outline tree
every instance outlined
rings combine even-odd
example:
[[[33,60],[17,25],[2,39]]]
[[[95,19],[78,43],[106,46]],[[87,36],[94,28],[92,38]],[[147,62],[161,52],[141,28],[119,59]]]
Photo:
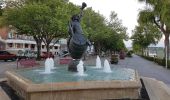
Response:
[[[3,25],[3,14],[4,10],[3,5],[4,7],[4,2],[2,1],[0,1],[0,27],[4,26]]]
[[[147,24],[149,25],[141,26],[136,26],[134,30],[133,29],[133,34],[131,38],[132,40],[133,38],[133,44],[134,46],[132,47],[136,47],[137,46],[141,48],[142,50],[142,55],[144,51],[144,49],[145,49],[151,44],[157,44],[160,39],[162,36],[160,33],[160,32],[156,27],[151,24]]]
[[[145,2],[147,4],[147,8],[141,11],[140,10],[139,17],[138,21],[140,25],[148,24],[148,23],[152,24],[157,28],[164,34],[165,38],[165,48],[166,46],[168,50],[167,51],[167,56],[169,60],[169,42],[170,26],[170,4],[169,0],[138,0],[141,2]],[[165,54],[166,56],[166,53]]]
[[[49,45],[54,38],[58,38],[64,36],[66,32],[67,28],[67,22],[69,19],[68,15],[69,9],[67,9],[67,3],[62,0],[49,0],[51,1],[35,2],[29,3],[22,6],[10,9],[8,9],[5,15],[7,24],[9,25],[13,25],[16,29],[19,35],[20,34],[24,34],[28,35],[33,36],[37,44],[38,58],[41,58],[39,57],[41,50],[41,44],[43,40],[46,45],[47,51],[48,53],[49,51]]]
[[[116,13],[114,12],[111,13],[111,17],[109,21],[108,21],[100,14],[93,11],[92,8],[87,8],[84,14],[83,20],[83,24],[85,31],[85,33],[90,40],[94,42],[95,48],[98,54],[100,54],[102,50],[103,51],[117,51],[121,49],[119,48],[124,48],[125,46],[123,42],[123,39],[127,38],[126,32],[126,28],[124,27],[123,26],[121,22],[118,18]]]
[[[127,28],[122,25],[122,22],[118,17],[117,15],[113,10],[110,15],[110,18],[108,22],[107,23],[110,28],[112,28],[112,30],[116,31],[118,35],[119,33],[121,37],[119,38],[126,40],[128,40],[128,36],[126,30],[127,32]]]
[[[105,23],[105,18],[101,15],[100,14],[93,11],[92,8],[87,8],[84,13],[83,19],[82,20],[82,24],[84,31],[84,32],[90,41],[94,42],[95,49],[98,54],[100,54],[102,46],[102,43],[101,43],[103,39],[106,35],[106,33],[104,36],[106,26]]]

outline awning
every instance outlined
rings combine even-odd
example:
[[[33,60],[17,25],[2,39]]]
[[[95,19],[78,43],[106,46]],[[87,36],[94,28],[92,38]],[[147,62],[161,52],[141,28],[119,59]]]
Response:
[[[4,41],[7,43],[14,43],[27,44],[36,44],[36,42],[34,41],[25,40],[13,39],[8,39]]]

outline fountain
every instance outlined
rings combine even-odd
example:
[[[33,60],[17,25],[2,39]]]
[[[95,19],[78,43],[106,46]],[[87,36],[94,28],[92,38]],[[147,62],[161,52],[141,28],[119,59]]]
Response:
[[[44,72],[40,72],[44,74],[49,74],[54,73],[50,71],[53,69],[55,69],[54,64],[54,60],[51,58],[47,58],[45,61],[45,68]],[[41,70],[37,70],[35,71],[39,71]]]
[[[104,68],[104,73],[101,67],[101,62],[99,57],[97,57],[96,62],[96,67],[94,70],[95,65],[93,66],[86,66],[86,75],[84,73],[84,69],[83,62],[80,60],[86,49],[88,43],[87,39],[84,38],[82,34],[82,30],[80,26],[80,17],[82,17],[82,11],[87,4],[83,3],[81,9],[81,13],[77,15],[72,17],[71,25],[69,24],[71,38],[68,42],[68,48],[71,56],[74,60],[70,63],[68,68],[65,66],[58,67],[57,71],[54,69],[54,61],[48,58],[45,62],[45,74],[38,73],[34,70],[44,70],[44,67],[32,69],[25,69],[9,71],[6,72],[6,76],[8,79],[8,83],[16,92],[20,96],[25,100],[81,100],[94,100],[115,99],[119,99],[121,100],[126,98],[133,99],[138,99],[140,94],[139,95],[139,91],[141,87],[140,80],[138,74],[135,70],[124,68],[112,68],[112,72],[107,60],[105,61]],[[73,32],[72,25],[75,27],[76,32]],[[75,33],[79,31],[81,33]],[[108,74],[105,72],[110,72]],[[85,75],[88,77],[83,76]]]
[[[126,98],[135,99],[139,98],[139,93],[138,91],[140,90],[141,86],[138,74],[135,70],[124,68],[112,68],[112,72],[110,66],[107,60],[104,61],[104,72],[103,69],[96,69],[92,68],[95,66],[85,66],[87,67],[86,74],[84,72],[83,61],[80,60],[79,64],[77,66],[77,71],[79,72],[73,72],[67,71],[67,66],[63,66],[58,68],[57,70],[51,69],[50,68],[49,63],[49,59],[45,60],[45,74],[38,73],[34,70],[43,70],[44,68],[28,69],[24,69],[13,71],[7,71],[6,74],[8,79],[8,83],[17,93],[20,96],[26,100],[37,100],[41,97],[41,100],[68,100],[66,99],[73,100],[79,100],[83,98],[86,100],[91,100],[112,99],[121,99]],[[76,75],[74,74],[77,73]]]
[[[50,62],[49,62],[51,65],[51,69],[55,69],[54,64],[54,62],[53,58],[49,58]]]
[[[45,61],[45,71],[41,73],[48,74],[52,73],[51,70],[51,65],[52,67],[51,63],[51,59],[49,58],[48,57]]]
[[[104,63],[104,72],[109,73],[111,73],[112,72],[110,66],[109,62],[107,61],[109,60],[105,60]]]
[[[96,61],[96,68],[102,68],[101,65],[101,61],[99,57],[100,56],[97,56]]]
[[[83,61],[81,59],[78,65],[77,64],[77,68],[78,74],[76,75],[82,76],[86,76],[88,75],[84,74],[84,70]]]

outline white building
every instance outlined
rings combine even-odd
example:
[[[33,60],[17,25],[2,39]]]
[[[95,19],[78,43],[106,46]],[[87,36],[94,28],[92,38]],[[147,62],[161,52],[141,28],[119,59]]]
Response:
[[[36,42],[35,42],[33,37],[32,36],[20,35],[16,34],[16,32],[12,30],[10,32],[8,28],[4,27],[0,29],[0,50],[6,50],[12,53],[17,54],[19,50],[23,50],[24,51],[26,50],[37,51],[37,49]],[[54,54],[58,52],[59,52],[60,44],[55,44],[51,43],[50,46],[50,52],[52,52]],[[42,52],[46,52],[46,47],[44,43],[43,42],[41,48]]]

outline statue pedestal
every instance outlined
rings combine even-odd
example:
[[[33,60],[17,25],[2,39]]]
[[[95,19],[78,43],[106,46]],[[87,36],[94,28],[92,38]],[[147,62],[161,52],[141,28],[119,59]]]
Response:
[[[77,70],[77,66],[79,63],[80,59],[76,59],[71,61],[70,62],[68,66],[68,71],[75,72],[79,72]],[[84,68],[84,72],[86,70],[85,66]]]
[[[60,58],[59,60],[59,64],[69,64],[72,60],[72,58],[66,57],[64,58]]]

